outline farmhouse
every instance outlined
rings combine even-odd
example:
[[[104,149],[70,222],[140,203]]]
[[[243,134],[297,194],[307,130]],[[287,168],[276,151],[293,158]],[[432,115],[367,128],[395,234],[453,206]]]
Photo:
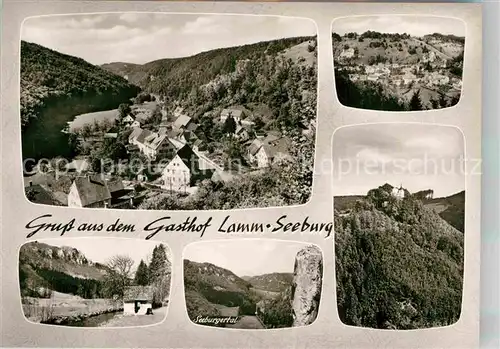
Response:
[[[157,160],[170,157],[175,153],[175,147],[169,140],[167,135],[165,134],[160,135],[147,130],[144,130],[140,128],[135,128],[132,132],[129,137],[129,143],[137,146],[139,150],[151,160]]]
[[[124,289],[123,305],[123,309],[124,315],[145,315],[152,314],[153,292],[153,286],[129,286]]]
[[[130,115],[125,116],[122,120],[122,122],[126,124],[130,124],[134,122],[134,118]]]
[[[291,159],[291,155],[289,153],[290,141],[287,137],[283,137],[276,139],[275,136],[268,136],[265,140],[261,141],[255,139],[249,147],[249,158],[250,162],[256,163],[257,167],[262,168],[270,166],[271,164],[281,160]]]
[[[172,191],[185,192],[199,180],[209,178],[213,175],[214,170],[209,168],[200,163],[200,159],[193,151],[189,145],[185,145],[180,149],[178,150],[175,156],[164,169],[162,175],[164,189],[165,188]]]
[[[125,189],[121,180],[106,180],[100,175],[77,176],[71,185],[68,197],[68,207],[104,208],[120,207],[126,205],[130,202],[127,196],[128,190]]]

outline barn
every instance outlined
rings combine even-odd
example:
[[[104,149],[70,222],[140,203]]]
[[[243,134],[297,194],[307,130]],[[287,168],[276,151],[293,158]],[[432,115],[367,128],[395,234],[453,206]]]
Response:
[[[130,286],[125,289],[123,300],[124,304],[123,309],[125,315],[143,315],[152,314],[153,290],[153,286]]]

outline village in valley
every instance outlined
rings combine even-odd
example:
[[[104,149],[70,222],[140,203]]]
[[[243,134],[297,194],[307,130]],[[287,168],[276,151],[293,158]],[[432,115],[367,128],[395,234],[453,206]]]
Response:
[[[230,36],[222,49],[217,42],[206,48],[198,36],[186,47],[172,49],[168,45],[160,47],[161,53],[147,45],[129,56],[117,55],[99,40],[95,45],[109,53],[103,57],[99,51],[82,50],[79,46],[67,48],[60,42],[51,47],[22,40],[21,69],[21,108],[24,186],[27,199],[33,203],[81,208],[101,208],[155,210],[196,210],[286,206],[306,203],[310,199],[313,175],[317,97],[317,43],[314,25],[305,20],[304,26],[281,22],[278,18],[239,18],[237,22],[226,16],[201,16],[206,21],[242,28],[254,28],[257,20],[266,26],[259,29],[261,41]],[[118,23],[130,28],[143,27],[167,40],[177,40],[177,35],[191,35],[183,30],[199,17],[185,15],[174,29],[177,34],[157,32],[168,16],[136,15],[145,19],[132,23],[118,14],[88,15],[103,21],[103,25],[112,28]],[[34,28],[53,29],[42,19],[32,22]],[[220,39],[218,34],[207,33],[205,39]],[[84,17],[75,16],[74,21],[83,26]],[[63,53],[71,48],[76,50],[74,56]],[[278,35],[272,33],[272,27],[281,30]],[[119,32],[118,37],[129,40]]]
[[[361,91],[372,89],[374,95],[381,99],[393,99],[394,103],[390,107],[386,104],[369,101],[370,105],[367,109],[423,110],[449,107],[458,103],[461,94],[464,44],[464,38],[451,35],[444,35],[437,33],[417,37],[406,34],[383,33],[372,31],[361,33],[349,32],[342,36],[336,33],[332,33],[336,75],[337,79],[347,79]],[[363,106],[363,101],[349,101],[345,102],[351,106]],[[341,102],[343,93],[339,91]],[[340,84],[345,90],[345,86]]]
[[[25,185],[28,198],[38,203],[76,207],[103,208],[137,208],[143,200],[157,196],[173,194],[183,196],[194,194],[200,181],[207,179],[214,181],[229,181],[242,174],[258,173],[281,161],[294,161],[290,154],[291,139],[277,131],[267,132],[258,128],[262,122],[258,114],[242,106],[228,107],[206,114],[202,118],[213,120],[213,128],[219,129],[223,137],[231,142],[239,153],[236,161],[231,162],[221,151],[197,136],[198,125],[179,105],[169,109],[159,96],[143,94],[130,104],[122,104],[116,112],[117,116],[114,120],[107,120],[70,131],[76,140],[78,149],[82,149],[82,154],[69,163],[55,159],[45,165],[44,169],[38,168],[37,174],[25,176]],[[104,160],[85,155],[89,149],[112,147],[111,152],[124,151],[129,160],[122,163],[112,163],[108,169]],[[140,99],[148,100],[141,103]]]

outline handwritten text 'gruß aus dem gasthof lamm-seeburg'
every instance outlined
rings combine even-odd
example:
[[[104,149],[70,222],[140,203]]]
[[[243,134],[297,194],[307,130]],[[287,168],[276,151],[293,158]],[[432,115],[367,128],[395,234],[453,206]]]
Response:
[[[300,220],[294,220],[285,215],[280,216],[277,220],[272,223],[263,223],[259,222],[247,223],[240,223],[232,220],[230,215],[225,216],[218,224],[214,224],[213,216],[201,221],[198,217],[188,217],[181,221],[176,221],[170,216],[164,216],[154,220],[147,224],[141,229],[137,229],[135,225],[117,219],[111,223],[87,222],[77,222],[76,217],[65,222],[57,222],[51,221],[52,214],[46,214],[35,218],[26,224],[25,227],[29,232],[26,238],[29,238],[40,232],[59,232],[61,236],[69,232],[101,232],[138,233],[147,232],[146,241],[160,233],[197,233],[201,239],[209,227],[215,227],[217,233],[222,234],[251,235],[278,234],[305,234],[318,235],[322,234],[326,238],[331,236],[333,226],[333,222],[327,222],[319,223],[311,221],[308,216]]]

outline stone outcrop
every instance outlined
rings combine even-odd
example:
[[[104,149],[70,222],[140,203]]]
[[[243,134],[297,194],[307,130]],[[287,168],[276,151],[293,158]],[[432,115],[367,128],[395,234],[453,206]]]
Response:
[[[323,267],[322,254],[319,248],[311,245],[306,247],[298,252],[295,260],[294,275],[292,289],[292,295],[293,299],[292,303],[293,315],[294,319],[293,326],[303,326],[311,324],[316,319],[318,311],[321,296]]]

